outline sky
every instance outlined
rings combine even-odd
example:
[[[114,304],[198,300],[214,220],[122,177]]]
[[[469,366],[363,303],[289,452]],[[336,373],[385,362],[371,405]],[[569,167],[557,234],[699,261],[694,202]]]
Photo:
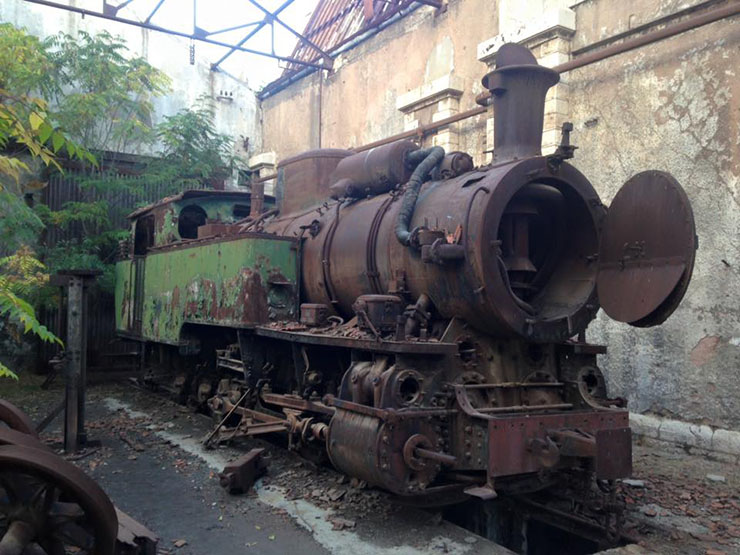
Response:
[[[151,20],[152,24],[186,33],[193,33],[194,16],[198,27],[211,33],[241,25],[262,21],[264,14],[248,0],[164,0],[160,8]],[[222,69],[238,77],[246,77],[251,88],[258,89],[281,76],[285,63],[272,58],[236,51],[221,64]],[[297,32],[302,32],[318,0],[295,0],[280,14],[279,18]],[[152,12],[159,0],[133,0],[118,12],[119,17],[143,21]],[[274,26],[274,49],[276,54],[290,57],[296,44],[296,36],[276,22]],[[256,50],[271,51],[271,26],[266,25],[242,46]],[[195,48],[199,58],[205,58],[215,62],[228,52],[226,48],[195,41]],[[247,27],[208,36],[209,38],[231,44],[235,44],[246,36],[255,27]],[[257,0],[266,10],[273,11],[282,5],[286,0]],[[88,9],[100,10],[101,0],[96,0]],[[110,4],[121,5],[125,0],[108,0]]]

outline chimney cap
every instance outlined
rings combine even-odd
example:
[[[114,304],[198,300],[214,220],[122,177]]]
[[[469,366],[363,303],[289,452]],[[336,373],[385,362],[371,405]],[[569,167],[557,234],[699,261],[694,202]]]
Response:
[[[490,72],[483,77],[482,82],[483,86],[490,91],[500,87],[500,82],[495,76],[516,71],[523,71],[541,73],[548,76],[542,80],[547,83],[547,89],[558,82],[560,78],[559,73],[554,70],[539,65],[536,59],[529,49],[516,43],[506,43],[496,52],[496,69]]]

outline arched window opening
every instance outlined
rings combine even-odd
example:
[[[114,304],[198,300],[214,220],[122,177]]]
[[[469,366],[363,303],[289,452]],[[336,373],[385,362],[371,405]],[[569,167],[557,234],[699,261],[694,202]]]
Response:
[[[183,208],[180,212],[178,219],[178,233],[182,239],[196,239],[198,236],[198,227],[206,224],[207,217],[206,213],[201,207],[194,205],[190,205]]]

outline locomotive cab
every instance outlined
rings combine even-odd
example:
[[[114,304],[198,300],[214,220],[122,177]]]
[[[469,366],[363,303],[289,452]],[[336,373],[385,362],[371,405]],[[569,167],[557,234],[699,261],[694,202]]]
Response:
[[[215,295],[218,299],[227,293],[222,289],[214,290],[214,283],[233,273],[234,285],[246,286],[258,280],[261,287],[270,277],[243,271],[259,253],[232,245],[227,248],[235,250],[232,268],[218,261],[226,249],[218,248],[218,243],[235,237],[240,229],[239,223],[249,217],[251,196],[248,192],[234,191],[189,190],[144,207],[130,214],[131,236],[120,244],[119,260],[116,266],[116,324],[118,333],[139,340],[161,342],[186,348],[188,343],[198,344],[199,340],[185,337],[184,327],[188,325],[222,325],[266,320],[268,308],[262,303],[247,304],[247,299],[243,299],[239,310],[219,314],[218,307],[206,306],[204,295]],[[270,267],[264,269],[264,274],[281,274],[279,269]],[[295,273],[295,256],[284,262]],[[274,314],[288,314],[298,309],[287,305],[285,309]],[[192,249],[199,245],[203,250],[183,253],[181,249]],[[269,208],[275,200],[271,196],[264,199]],[[177,287],[177,275],[182,274],[183,282]],[[207,260],[202,258],[206,251],[213,251]],[[196,277],[200,284],[191,283]],[[197,257],[199,264],[192,264]]]

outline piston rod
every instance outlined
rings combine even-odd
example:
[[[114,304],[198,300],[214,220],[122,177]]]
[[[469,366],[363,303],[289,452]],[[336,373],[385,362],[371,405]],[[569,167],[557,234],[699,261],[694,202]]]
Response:
[[[423,458],[435,461],[448,466],[452,466],[456,463],[457,459],[455,456],[426,449],[418,447],[414,450],[415,457]]]

